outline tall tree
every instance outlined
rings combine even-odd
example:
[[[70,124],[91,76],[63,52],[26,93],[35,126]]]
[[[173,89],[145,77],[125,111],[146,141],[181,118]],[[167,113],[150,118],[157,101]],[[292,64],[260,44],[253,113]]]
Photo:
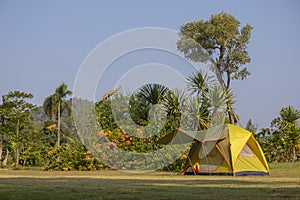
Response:
[[[238,80],[244,80],[250,73],[247,68],[242,66],[250,62],[250,58],[248,54],[247,47],[251,34],[252,27],[248,24],[240,29],[240,22],[231,15],[224,12],[221,13],[212,15],[210,19],[206,21],[202,20],[187,23],[182,26],[180,32],[180,39],[177,43],[177,48],[185,54],[186,58],[196,61],[206,62],[210,61],[212,65],[212,69],[215,73],[218,80],[225,91],[229,91],[231,84],[231,80],[235,79]],[[230,123],[234,123],[237,119],[231,106],[228,106]]]
[[[68,111],[69,115],[71,111],[71,107],[65,100],[65,99],[67,96],[72,94],[73,93],[69,90],[68,89],[66,84],[64,83],[61,84],[61,85],[57,87],[54,94],[46,98],[43,104],[43,108],[46,114],[50,117],[53,122],[55,117],[57,120],[57,141],[58,147],[60,146],[61,136],[61,114],[64,109]]]
[[[34,127],[32,119],[31,111],[37,107],[27,101],[33,98],[33,94],[17,91],[12,91],[7,94],[2,96],[2,113],[5,119],[4,125],[6,133],[5,134],[9,140],[12,147],[14,151],[15,157],[15,166],[18,166],[19,162],[21,144],[23,144],[25,136],[29,134]]]

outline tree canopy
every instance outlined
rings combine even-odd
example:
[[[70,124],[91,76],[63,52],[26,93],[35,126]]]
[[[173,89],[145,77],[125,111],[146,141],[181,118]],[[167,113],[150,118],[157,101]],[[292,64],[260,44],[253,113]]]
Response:
[[[212,15],[208,21],[202,20],[187,23],[182,26],[180,30],[180,39],[177,43],[178,48],[187,58],[197,62],[200,61],[205,62],[210,61],[213,65],[213,69],[217,75],[218,79],[222,85],[228,89],[232,79],[237,79],[244,80],[250,73],[247,68],[242,66],[251,61],[248,53],[247,48],[251,34],[252,27],[248,24],[241,28],[240,27],[240,22],[231,15],[224,12]],[[203,48],[196,47],[194,43],[187,42],[192,39]],[[209,57],[203,55],[203,51],[209,55]]]
[[[178,50],[184,53],[185,57],[196,62],[210,62],[212,71],[214,72],[222,88],[228,93],[231,85],[231,80],[243,80],[251,74],[248,69],[243,65],[250,63],[250,59],[247,48],[251,34],[252,27],[248,24],[240,28],[240,22],[230,14],[224,12],[212,15],[208,21],[202,20],[187,23],[182,26],[179,33],[180,37],[179,41],[177,43]],[[238,119],[233,110],[232,105],[228,105],[228,114],[231,123],[235,123]]]

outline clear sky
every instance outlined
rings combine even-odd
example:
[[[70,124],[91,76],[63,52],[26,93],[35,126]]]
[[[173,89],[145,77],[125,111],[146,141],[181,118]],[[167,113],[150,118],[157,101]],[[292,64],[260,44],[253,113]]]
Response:
[[[181,25],[188,22],[201,19],[207,20],[211,15],[224,11],[233,15],[244,25],[248,23],[254,27],[252,32],[251,43],[248,48],[252,61],[247,66],[252,74],[244,81],[236,81],[232,83],[237,102],[235,106],[244,126],[249,117],[261,127],[267,127],[272,119],[276,117],[282,107],[291,105],[300,110],[300,92],[299,85],[300,66],[299,62],[300,32],[300,1],[295,0],[269,1],[254,0],[242,1],[199,0],[191,1],[163,1],[159,0],[143,1],[134,0],[122,1],[90,1],[63,1],[57,0],[49,1],[27,0],[29,1],[0,0],[0,96],[11,90],[18,90],[30,92],[35,96],[34,103],[41,105],[45,97],[51,94],[60,83],[64,82],[72,89],[76,74],[81,64],[90,51],[98,44],[113,35],[129,29],[143,27],[161,27],[179,30]]]

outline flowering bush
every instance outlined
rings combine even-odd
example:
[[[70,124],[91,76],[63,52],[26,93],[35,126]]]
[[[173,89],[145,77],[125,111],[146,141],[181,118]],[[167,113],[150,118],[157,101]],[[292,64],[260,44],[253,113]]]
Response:
[[[104,165],[96,158],[89,152],[85,150],[83,146],[77,145],[71,145],[66,143],[59,147],[58,148],[54,147],[54,149],[48,152],[47,156],[49,160],[49,164],[48,169],[59,170],[67,171],[70,170],[78,170],[87,171],[104,169],[108,168]]]

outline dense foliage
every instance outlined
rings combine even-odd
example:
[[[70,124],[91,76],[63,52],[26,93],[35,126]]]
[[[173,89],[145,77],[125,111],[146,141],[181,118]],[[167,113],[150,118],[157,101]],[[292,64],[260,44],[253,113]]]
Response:
[[[291,106],[287,106],[289,107],[282,108],[279,113],[279,117],[275,118],[271,123],[271,127],[262,129],[260,133],[256,136],[261,145],[266,157],[269,162],[294,162],[298,160],[300,156],[300,124],[297,122],[300,118],[300,111],[296,110]]]
[[[43,166],[55,170],[94,170],[107,169],[108,166],[95,157],[85,148],[77,134],[71,118],[66,113],[62,115],[62,124],[61,129],[62,137],[60,146],[58,146],[57,137],[57,130],[53,124],[41,110],[37,111],[35,106],[26,102],[26,97],[32,97],[32,95],[14,91],[5,96],[0,108],[1,118],[1,162],[2,166],[8,164],[17,167],[21,164],[23,166]],[[164,95],[160,103],[165,107],[166,120],[163,125],[156,134],[152,134],[157,130],[154,126],[152,130],[143,129],[144,126],[151,124],[151,120],[155,119],[159,121],[162,116],[157,112],[151,110],[152,105],[146,99],[141,99],[140,94],[134,94],[132,97],[116,93],[115,97],[97,102],[95,105],[98,122],[102,129],[98,134],[97,145],[106,144],[102,147],[115,151],[122,150],[131,152],[142,153],[149,152],[164,147],[155,142],[163,136],[175,130],[180,126],[186,125],[182,119],[183,109],[179,102],[180,96],[173,91],[168,91]],[[298,160],[299,156],[300,130],[299,126],[300,112],[291,106],[282,109],[278,117],[273,120],[270,128],[263,129],[255,135],[261,145],[266,157],[269,162],[294,162]],[[188,124],[188,126],[201,129],[212,123],[209,116],[214,113],[214,109],[209,109],[209,95],[205,96],[206,107],[201,106],[202,101],[197,98],[187,101],[189,106],[185,107],[187,112],[193,116],[193,106],[200,109],[194,113],[198,118],[198,122],[194,124]],[[184,165],[188,150],[188,147],[186,153],[169,166],[164,170],[175,170],[180,171]],[[134,127],[131,123],[126,124],[124,117],[132,116],[134,123],[141,128]],[[250,120],[246,128],[255,133],[257,128]],[[135,163],[129,166],[124,166],[124,169],[132,169],[145,163]],[[119,164],[123,162],[122,158],[115,158],[110,162]],[[128,101],[130,106],[123,108],[119,101]],[[115,113],[112,109],[117,104],[121,112]],[[25,95],[21,100],[19,95]],[[122,120],[122,126],[119,126],[120,120]],[[176,99],[172,104],[172,98]],[[144,136],[148,134],[149,138]]]

